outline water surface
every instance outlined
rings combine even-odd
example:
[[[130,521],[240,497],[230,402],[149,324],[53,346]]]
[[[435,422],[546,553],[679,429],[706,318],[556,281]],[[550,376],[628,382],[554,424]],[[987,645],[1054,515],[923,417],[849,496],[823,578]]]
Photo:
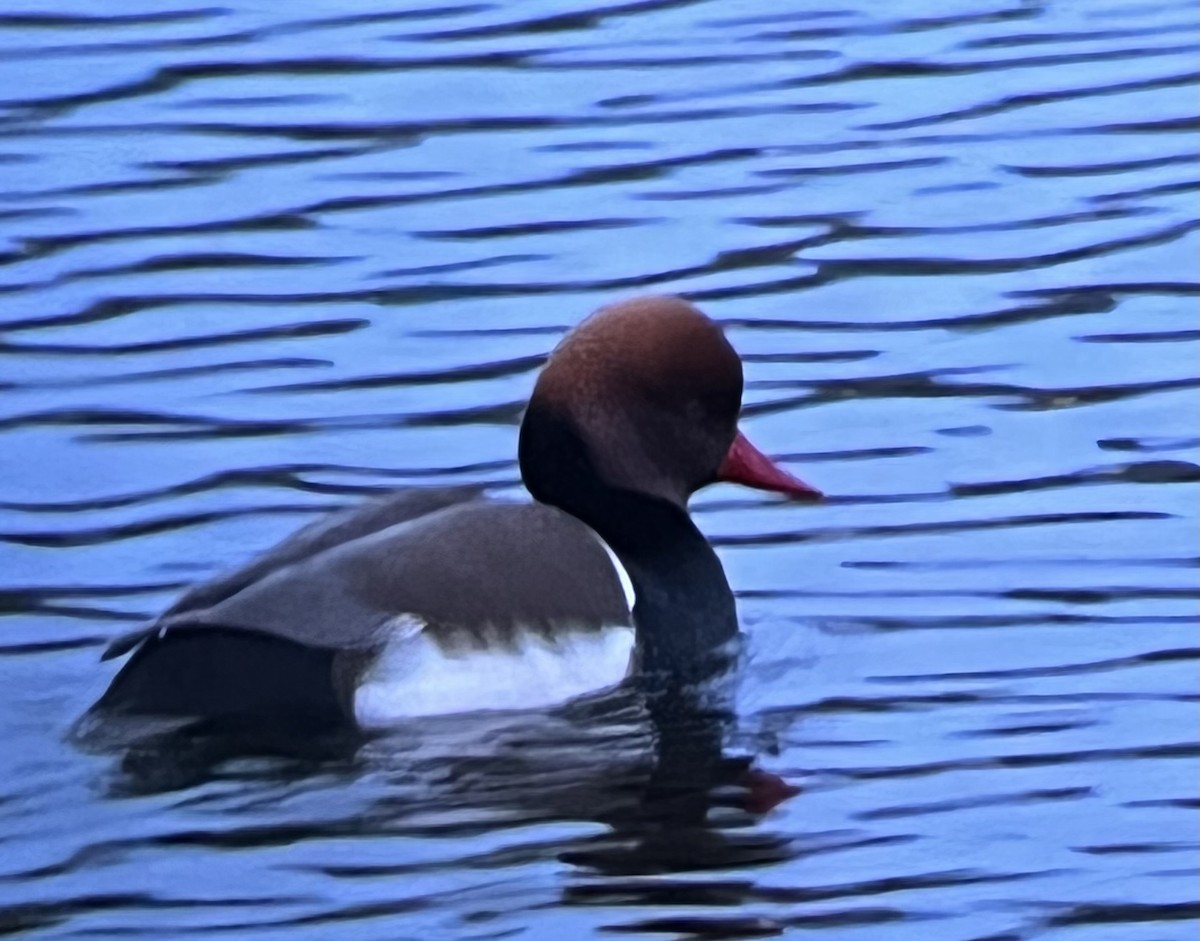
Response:
[[[1195,937],[1197,916],[1197,48],[1195,4],[1128,0],[790,4],[653,0],[588,7],[546,3],[225,3],[9,3],[0,6],[0,553],[0,933],[43,938],[698,938],[790,937],[1167,941]],[[319,513],[389,487],[478,481],[516,493],[515,427],[540,360],[561,334],[597,305],[638,292],[682,292],[722,322],[747,363],[746,427],[762,447],[832,495],[818,508],[716,487],[693,504],[736,588],[746,640],[733,726],[680,732],[679,755],[717,744],[733,771],[748,764],[802,791],[786,800],[730,785],[689,803],[655,802],[656,747],[643,713],[624,700],[566,713],[430,723],[333,756],[219,763],[187,778],[157,778],[154,763],[75,750],[66,735],[114,672],[97,658],[107,641],[162,609],[182,587],[245,561]]]

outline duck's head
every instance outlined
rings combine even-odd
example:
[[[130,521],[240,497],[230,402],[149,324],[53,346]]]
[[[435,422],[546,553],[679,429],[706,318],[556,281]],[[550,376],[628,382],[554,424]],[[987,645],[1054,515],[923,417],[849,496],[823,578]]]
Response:
[[[717,481],[728,481],[805,500],[820,500],[821,492],[785,471],[754,447],[737,427],[743,389],[742,363],[718,325],[690,303],[677,297],[657,296],[633,299],[602,308],[574,328],[553,351],[537,381],[522,424],[519,453],[523,481],[536,499],[571,510],[582,488],[597,485],[657,497],[683,507],[693,492]]]

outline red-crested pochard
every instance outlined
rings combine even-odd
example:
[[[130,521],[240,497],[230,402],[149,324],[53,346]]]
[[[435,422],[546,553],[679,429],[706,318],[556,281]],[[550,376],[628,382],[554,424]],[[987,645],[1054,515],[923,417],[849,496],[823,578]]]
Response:
[[[645,297],[602,308],[571,331],[553,351],[537,381],[520,429],[519,462],[523,481],[537,503],[507,503],[484,498],[479,488],[415,489],[385,497],[309,525],[246,567],[190,589],[151,626],[113,642],[105,658],[134,651],[94,709],[103,712],[177,716],[274,718],[370,728],[418,715],[548,706],[620,683],[632,670],[701,675],[703,664],[738,632],[733,596],[716,554],[687,514],[687,500],[698,489],[721,479],[811,500],[821,495],[757,451],[736,428],[743,387],[742,363],[717,324],[680,297]]]

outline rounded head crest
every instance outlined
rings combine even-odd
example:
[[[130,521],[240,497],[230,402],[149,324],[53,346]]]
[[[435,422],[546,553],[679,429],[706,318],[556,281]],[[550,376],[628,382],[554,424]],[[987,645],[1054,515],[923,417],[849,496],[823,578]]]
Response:
[[[717,472],[736,435],[743,387],[742,363],[717,324],[690,303],[678,297],[658,296],[632,299],[601,308],[569,332],[551,354],[537,382],[522,427],[520,456],[523,478],[534,496],[563,507],[563,492],[580,476],[579,460],[584,460],[605,485],[659,496],[683,506],[692,492],[716,479]],[[547,422],[575,437],[585,453],[555,457],[556,448],[539,446]]]

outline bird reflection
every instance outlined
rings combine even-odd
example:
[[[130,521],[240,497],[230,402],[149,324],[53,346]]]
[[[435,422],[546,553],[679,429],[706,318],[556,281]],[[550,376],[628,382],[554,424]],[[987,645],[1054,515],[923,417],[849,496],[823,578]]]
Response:
[[[790,857],[788,840],[761,827],[760,818],[799,789],[754,765],[754,755],[725,753],[734,720],[726,691],[652,675],[546,713],[486,713],[428,718],[371,736],[339,730],[291,729],[274,722],[267,728],[242,721],[162,722],[94,717],[76,736],[88,749],[115,749],[121,758],[110,787],[113,796],[173,790],[196,785],[238,764],[252,779],[291,780],[311,773],[344,775],[350,788],[366,778],[373,782],[368,806],[337,832],[422,833],[468,836],[500,827],[558,821],[593,821],[604,825],[603,833],[573,837],[552,849],[559,860],[582,870],[613,877],[756,866]],[[326,821],[313,823],[313,837],[329,836]]]
[[[726,755],[723,747],[734,717],[720,702],[694,688],[660,689],[642,699],[655,738],[652,763],[633,799],[602,820],[610,830],[559,856],[563,861],[611,876],[624,876],[752,866],[788,858],[788,840],[753,825],[758,818],[799,791],[781,778],[754,766],[753,755]]]

